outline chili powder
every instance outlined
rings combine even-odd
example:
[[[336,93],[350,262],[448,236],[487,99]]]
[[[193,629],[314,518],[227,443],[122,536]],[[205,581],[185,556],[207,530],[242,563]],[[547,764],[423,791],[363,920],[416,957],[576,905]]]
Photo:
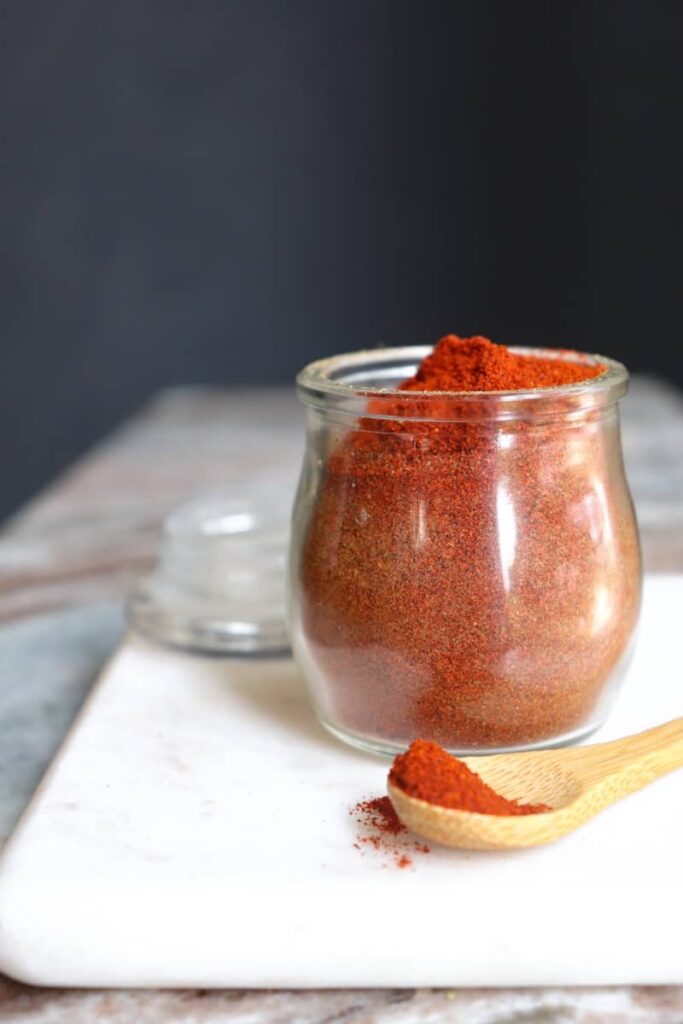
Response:
[[[502,398],[486,393],[459,416],[458,396],[433,392],[488,392],[555,387],[598,378],[604,369],[577,354],[553,358],[516,353],[482,338],[460,339],[453,335],[443,338],[403,387],[407,397],[367,401],[368,417],[331,424],[319,442],[317,478],[298,558],[298,632],[320,719],[359,742],[397,749],[420,735],[458,752],[515,748],[568,740],[597,726],[625,663],[639,608],[640,568],[637,534],[623,473],[616,404],[607,402],[576,410],[569,391],[554,394],[550,413],[501,416]]]
[[[524,355],[516,353],[481,336],[463,339],[455,335],[447,335],[438,342],[431,354],[425,357],[414,376],[403,383],[400,389],[408,391],[499,391],[522,390],[576,383],[598,376],[604,372],[603,365]]]
[[[406,753],[396,756],[389,774],[389,781],[409,796],[446,808],[496,815],[525,815],[545,812],[552,809],[546,804],[524,804],[514,799],[505,798],[486,783],[462,761],[449,754],[435,743],[419,739],[412,742]]]
[[[349,813],[359,827],[359,833],[353,845],[362,852],[368,848],[388,859],[392,865],[402,869],[412,866],[415,853],[425,854],[430,853],[430,846],[413,838],[400,820],[388,796],[383,796],[362,800],[349,809]]]

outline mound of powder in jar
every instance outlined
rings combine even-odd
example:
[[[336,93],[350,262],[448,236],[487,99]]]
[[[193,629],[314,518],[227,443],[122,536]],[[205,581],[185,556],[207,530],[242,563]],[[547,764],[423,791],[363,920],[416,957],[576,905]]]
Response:
[[[493,391],[522,390],[576,383],[601,375],[605,366],[578,361],[522,355],[480,336],[461,338],[455,335],[447,335],[438,342],[432,353],[424,359],[415,375],[401,385],[401,390],[426,391]]]

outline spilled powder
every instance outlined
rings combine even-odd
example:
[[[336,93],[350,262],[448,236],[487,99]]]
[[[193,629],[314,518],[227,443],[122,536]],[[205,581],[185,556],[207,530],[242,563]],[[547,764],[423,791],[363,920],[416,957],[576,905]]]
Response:
[[[414,839],[399,819],[388,796],[383,796],[360,801],[348,810],[358,827],[358,833],[353,846],[363,854],[369,850],[385,857],[384,866],[393,866],[403,869],[412,866],[414,853],[426,854],[430,852],[429,846]]]

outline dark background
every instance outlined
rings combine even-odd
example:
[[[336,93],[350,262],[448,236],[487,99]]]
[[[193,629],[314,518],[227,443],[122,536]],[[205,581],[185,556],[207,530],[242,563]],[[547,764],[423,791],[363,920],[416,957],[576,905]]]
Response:
[[[578,347],[614,355],[636,368],[683,381],[683,361],[679,355],[683,155],[683,4],[627,0],[579,2],[402,2],[398,0],[118,0],[16,0],[2,3],[3,247],[0,406],[3,478],[0,513],[5,514],[161,385],[196,381],[226,384],[289,382],[302,363],[327,353],[382,343],[431,342],[446,331],[487,334],[497,341]]]

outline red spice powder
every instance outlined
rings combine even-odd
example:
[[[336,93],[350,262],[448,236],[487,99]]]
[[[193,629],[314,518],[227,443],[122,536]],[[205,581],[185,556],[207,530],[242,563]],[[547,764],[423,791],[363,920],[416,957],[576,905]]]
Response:
[[[383,796],[360,801],[348,811],[361,829],[353,845],[359,850],[370,849],[389,858],[393,865],[402,869],[412,866],[413,862],[410,854],[416,852],[424,854],[431,852],[426,844],[411,839],[407,829],[400,820],[388,796]]]
[[[432,353],[424,359],[415,375],[401,385],[401,390],[430,391],[438,390],[457,391],[497,391],[520,390],[571,384],[604,374],[604,366],[581,361],[571,360],[520,355],[481,336],[461,338],[455,335],[447,335],[438,342]]]
[[[389,782],[410,796],[442,807],[485,814],[502,815],[525,815],[545,812],[552,809],[546,804],[523,804],[516,800],[505,798],[494,790],[462,761],[446,752],[434,742],[419,739],[414,741],[406,752],[396,757],[389,774]]]
[[[385,796],[366,800],[358,803],[353,810],[363,823],[383,834],[395,836],[406,832],[407,830],[400,820],[389,798]]]
[[[640,570],[637,533],[623,472],[615,406],[576,412],[560,393],[549,416],[496,419],[496,400],[492,398],[479,418],[450,416],[458,397],[425,395],[423,402],[416,396],[367,409],[381,416],[332,426],[318,442],[322,457],[298,558],[299,642],[315,682],[317,707],[322,719],[363,740],[405,746],[418,735],[460,752],[523,746],[569,737],[600,722],[605,697],[627,651],[639,610]],[[598,376],[604,369],[585,361],[522,356],[482,338],[460,339],[451,335],[442,339],[403,390],[511,390],[565,384]]]

